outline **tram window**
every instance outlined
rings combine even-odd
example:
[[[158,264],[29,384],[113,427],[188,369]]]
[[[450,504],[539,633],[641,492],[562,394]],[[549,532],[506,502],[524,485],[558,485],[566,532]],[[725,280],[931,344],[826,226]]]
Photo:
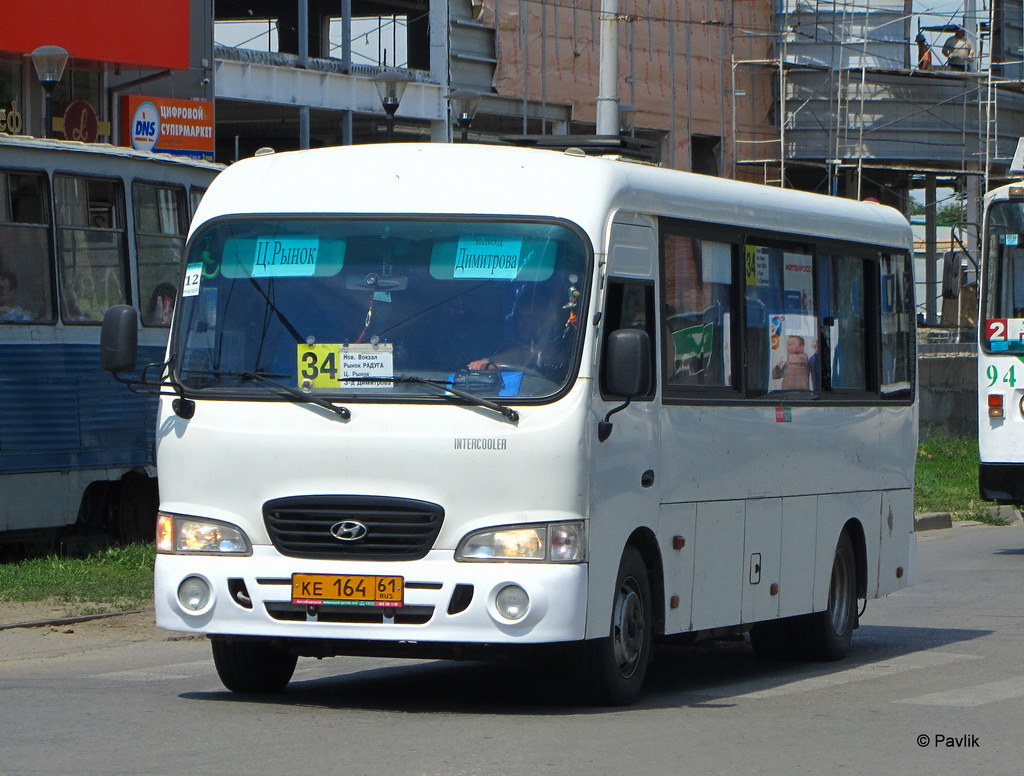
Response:
[[[119,181],[58,174],[54,179],[57,214],[58,266],[62,318],[69,323],[99,323],[109,306],[128,303],[126,245],[123,187]]]
[[[206,190],[201,188],[192,187],[189,196],[190,214],[189,212],[190,218],[194,215]]]
[[[38,173],[9,172],[0,171],[0,285],[0,323],[48,322],[53,320],[52,261],[47,225],[49,220],[45,194],[46,190],[44,174]]]
[[[136,182],[133,186],[136,250],[138,265],[139,291],[143,325],[168,326],[176,297],[176,289],[182,274],[181,262],[187,219],[184,188]]]

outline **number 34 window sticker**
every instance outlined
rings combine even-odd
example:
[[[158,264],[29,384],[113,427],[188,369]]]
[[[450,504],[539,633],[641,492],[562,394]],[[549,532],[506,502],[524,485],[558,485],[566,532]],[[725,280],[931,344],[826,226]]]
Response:
[[[393,375],[393,343],[361,344],[302,343],[297,346],[297,371],[299,387],[304,390],[316,388],[370,388],[391,387]]]

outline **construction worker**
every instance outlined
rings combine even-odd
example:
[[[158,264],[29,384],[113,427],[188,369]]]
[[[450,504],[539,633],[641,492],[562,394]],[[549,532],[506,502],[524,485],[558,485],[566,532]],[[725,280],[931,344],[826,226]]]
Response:
[[[942,53],[947,59],[947,65],[951,70],[965,71],[969,70],[969,64],[974,55],[974,50],[967,38],[965,29],[959,26],[952,36],[947,39],[942,48]]]

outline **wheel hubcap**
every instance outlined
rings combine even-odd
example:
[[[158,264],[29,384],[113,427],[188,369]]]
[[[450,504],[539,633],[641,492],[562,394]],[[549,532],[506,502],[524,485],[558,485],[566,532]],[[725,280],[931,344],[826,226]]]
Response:
[[[612,639],[615,658],[620,674],[625,677],[631,676],[637,668],[644,647],[645,631],[645,616],[642,599],[634,579],[630,578],[624,581],[618,592],[613,613]]]

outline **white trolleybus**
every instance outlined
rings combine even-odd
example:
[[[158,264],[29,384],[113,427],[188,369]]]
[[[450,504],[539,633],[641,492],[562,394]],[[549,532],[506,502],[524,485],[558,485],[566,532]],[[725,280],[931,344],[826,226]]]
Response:
[[[995,189],[985,197],[982,270],[980,274],[980,313],[978,366],[979,422],[979,487],[981,498],[1003,504],[1024,505],[1024,435],[1020,432],[1024,421],[1024,181]]]
[[[155,577],[157,621],[162,628],[209,635],[220,678],[231,691],[279,691],[290,679],[298,656],[366,655],[478,657],[544,644],[593,703],[628,704],[640,691],[655,638],[749,633],[761,653],[836,660],[849,650],[860,601],[907,586],[915,548],[912,513],[917,426],[911,229],[900,213],[885,207],[683,173],[581,153],[465,145],[399,144],[334,148],[260,156],[232,165],[214,182],[200,205],[190,233],[181,301],[175,311],[157,433],[161,496]],[[105,323],[104,365],[115,373],[132,369],[135,311],[113,307]]]

